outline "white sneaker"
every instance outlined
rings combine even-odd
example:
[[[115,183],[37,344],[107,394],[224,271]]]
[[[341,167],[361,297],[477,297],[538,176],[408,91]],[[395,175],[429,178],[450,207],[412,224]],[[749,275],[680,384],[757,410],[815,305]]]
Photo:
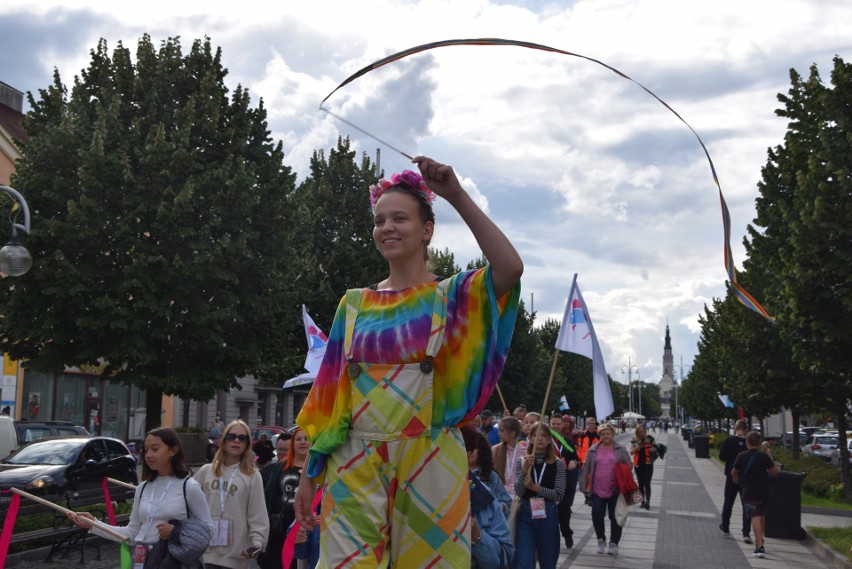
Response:
[[[597,546],[597,553],[600,554],[604,554],[605,552],[606,544],[606,540],[604,539],[598,539]]]
[[[614,543],[615,542],[610,542],[609,545],[607,552],[608,555],[617,555],[619,550],[618,544]]]

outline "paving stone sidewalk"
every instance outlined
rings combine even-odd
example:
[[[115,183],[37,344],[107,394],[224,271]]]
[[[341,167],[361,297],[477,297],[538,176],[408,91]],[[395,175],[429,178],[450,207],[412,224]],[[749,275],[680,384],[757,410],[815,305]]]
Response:
[[[558,564],[559,569],[629,568],[634,569],[820,569],[828,567],[849,567],[843,562],[836,563],[815,545],[813,539],[802,541],[766,538],[766,557],[762,559],[753,556],[754,546],[743,543],[739,523],[741,510],[738,502],[734,508],[730,535],[724,535],[719,528],[725,477],[721,466],[714,459],[697,459],[694,452],[678,433],[652,433],[659,441],[669,446],[665,459],[656,461],[652,481],[651,510],[647,511],[632,507],[621,539],[619,556],[597,555],[589,507],[576,500],[572,523],[576,547],[569,551],[563,547]],[[826,515],[802,514],[802,527],[852,527],[852,518]],[[620,434],[616,439],[619,444],[628,444],[629,436]]]

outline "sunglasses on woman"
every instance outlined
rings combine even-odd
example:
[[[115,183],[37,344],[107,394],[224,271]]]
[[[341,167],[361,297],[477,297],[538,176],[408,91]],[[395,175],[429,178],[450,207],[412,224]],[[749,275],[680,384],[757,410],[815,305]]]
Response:
[[[244,435],[242,434],[238,435],[234,433],[229,433],[224,436],[224,440],[229,442],[238,441],[243,443],[247,443],[250,439],[248,435]]]

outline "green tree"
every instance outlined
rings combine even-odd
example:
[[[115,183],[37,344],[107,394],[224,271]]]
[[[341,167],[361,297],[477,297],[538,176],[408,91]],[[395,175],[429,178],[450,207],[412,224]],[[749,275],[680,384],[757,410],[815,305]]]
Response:
[[[778,95],[783,107],[776,113],[789,121],[783,144],[771,150],[759,187],[761,195],[757,202],[757,225],[763,233],[754,232],[755,247],[760,253],[759,262],[776,277],[772,290],[775,302],[773,306],[781,336],[807,380],[799,385],[802,394],[824,393],[829,413],[837,417],[841,439],[845,438],[847,407],[852,391],[845,355],[852,349],[852,341],[847,331],[852,315],[852,283],[848,269],[852,256],[852,180],[852,151],[849,135],[852,116],[852,68],[836,56],[831,76],[832,89],[824,85],[815,66],[811,67],[809,77],[805,79],[794,70],[790,72],[792,86],[786,95]],[[852,499],[852,483],[845,458],[842,477],[846,494]]]
[[[53,84],[28,100],[32,109],[23,123],[28,135],[13,183],[26,195],[37,220],[27,243],[35,257],[33,269],[22,279],[6,280],[0,329],[4,350],[33,369],[58,372],[66,367],[105,362],[103,374],[111,380],[140,386],[148,392],[148,428],[157,424],[162,392],[202,401],[237,385],[237,378],[250,374],[261,377],[279,372],[291,339],[284,331],[298,315],[289,287],[288,259],[292,256],[288,196],[294,189],[294,176],[283,164],[282,146],[271,142],[262,103],[252,109],[248,92],[238,86],[229,99],[220,50],[213,50],[209,40],[196,40],[185,56],[177,39],[166,39],[157,50],[147,35],[139,40],[134,65],[130,50],[119,44],[110,57],[105,40],[101,40],[69,94],[56,71]]]
[[[546,361],[546,355],[534,328],[535,315],[526,311],[525,303],[521,301],[519,307],[509,353],[498,385],[508,406],[510,411],[520,404],[525,404],[529,411],[539,411],[547,380],[549,368]],[[503,409],[503,405],[496,390],[487,404],[492,409]]]
[[[316,151],[311,160],[311,175],[300,185],[292,202],[297,219],[299,239],[304,247],[304,255],[299,259],[291,259],[299,266],[295,284],[303,293],[303,302],[308,306],[317,324],[325,330],[329,330],[340,300],[349,288],[369,286],[387,277],[387,265],[375,246],[372,235],[373,223],[370,207],[368,188],[377,178],[375,167],[365,153],[358,164],[348,139],[338,138],[337,146],[326,153],[322,150]]]
[[[461,268],[456,264],[454,254],[447,248],[440,250],[429,248],[429,262],[430,270],[435,274],[439,276],[449,277],[460,272]]]

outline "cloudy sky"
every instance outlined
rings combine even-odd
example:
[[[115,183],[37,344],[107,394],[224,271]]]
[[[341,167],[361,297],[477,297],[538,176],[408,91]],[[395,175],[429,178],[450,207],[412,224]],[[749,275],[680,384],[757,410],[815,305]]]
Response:
[[[670,324],[676,366],[683,362],[686,374],[697,350],[698,317],[706,303],[724,294],[723,237],[718,196],[704,152],[689,129],[642,89],[601,66],[582,59],[514,47],[463,47],[440,48],[388,65],[339,90],[327,103],[328,108],[408,154],[426,154],[453,165],[471,194],[510,237],[524,258],[523,299],[544,319],[561,318],[573,273],[578,274],[610,375],[621,381],[628,360],[639,367],[642,380],[660,381],[664,330]],[[348,76],[369,63],[414,45],[453,38],[497,37],[536,42],[604,61],[641,83],[671,105],[703,138],[713,159],[732,215],[734,258],[741,267],[743,234],[754,215],[754,202],[767,148],[781,144],[787,123],[776,116],[777,94],[787,92],[791,67],[806,76],[815,63],[827,84],[834,55],[852,60],[852,3],[806,0],[768,0],[705,2],[630,0],[586,0],[571,2],[488,0],[219,2],[171,1],[126,2],[5,0],[0,8],[0,80],[25,93],[48,86],[55,67],[68,85],[86,64],[100,37],[132,48],[145,32],[156,42],[179,35],[185,47],[206,35],[222,49],[229,87],[241,84],[266,105],[273,137],[283,141],[287,161],[303,180],[313,150],[334,147],[337,135],[351,136],[356,147],[374,157],[379,144],[317,109],[320,101]],[[449,246],[462,266],[480,253],[466,228],[448,204],[438,204],[436,247]],[[407,159],[383,147],[380,165],[389,172],[407,168]]]

